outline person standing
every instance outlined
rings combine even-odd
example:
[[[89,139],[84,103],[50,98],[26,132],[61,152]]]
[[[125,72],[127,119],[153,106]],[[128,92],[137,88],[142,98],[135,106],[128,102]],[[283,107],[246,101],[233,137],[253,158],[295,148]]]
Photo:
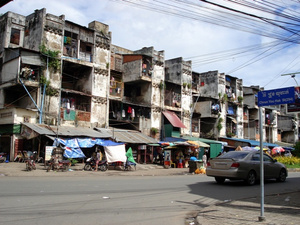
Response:
[[[96,156],[96,164],[95,171],[98,171],[98,165],[100,161],[101,161],[103,156],[100,150],[97,148],[96,153],[97,153]]]
[[[207,166],[207,153],[205,152],[202,157],[203,165],[206,169]]]

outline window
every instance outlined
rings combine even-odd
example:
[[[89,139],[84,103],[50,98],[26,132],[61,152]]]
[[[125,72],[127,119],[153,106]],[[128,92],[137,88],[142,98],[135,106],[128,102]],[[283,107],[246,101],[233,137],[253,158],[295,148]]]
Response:
[[[260,161],[260,155],[259,154],[255,154],[254,156],[253,154],[252,160],[255,161]]]
[[[264,161],[267,162],[271,162],[274,160],[272,158],[264,154],[263,157]]]
[[[91,53],[92,49],[91,46],[86,46],[86,52],[87,52]]]
[[[20,39],[20,30],[13,28],[12,27],[11,32],[10,43],[14,44],[19,45]]]
[[[233,159],[237,160],[238,159],[242,159],[246,157],[249,153],[248,152],[238,151],[232,151],[228,152],[218,157],[220,158],[229,159]]]

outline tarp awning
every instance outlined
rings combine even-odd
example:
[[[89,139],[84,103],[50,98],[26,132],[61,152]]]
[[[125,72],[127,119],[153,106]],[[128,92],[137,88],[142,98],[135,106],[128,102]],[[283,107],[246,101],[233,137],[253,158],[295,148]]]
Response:
[[[20,134],[21,130],[21,125],[17,124],[3,124],[5,125],[0,125],[0,135],[11,134]]]
[[[227,140],[225,139],[237,141],[240,142],[242,142],[250,144],[251,147],[260,146],[260,141],[258,141],[247,139],[230,138],[228,138],[230,137],[220,137],[220,139]],[[264,142],[263,145],[263,146],[267,146],[272,148],[275,147],[280,146],[277,144]]]
[[[106,146],[104,147],[106,158],[108,163],[115,162],[126,162],[127,159],[126,154],[125,145],[123,144],[124,145],[110,146]]]
[[[221,144],[222,146],[226,146],[229,144],[226,142],[222,141],[210,140],[212,139],[199,138],[191,136],[183,136],[182,138],[186,140],[196,141],[200,141],[205,143],[208,144]]]
[[[91,148],[95,146],[96,145],[100,145],[106,147],[121,145],[118,143],[108,140],[97,138],[89,138],[85,137],[87,138],[75,138],[69,139],[55,138],[53,145],[54,146],[59,146],[59,144],[65,145],[64,146],[64,156],[67,158],[85,158],[85,156],[81,149],[82,148]],[[46,136],[49,137],[51,136]]]
[[[175,127],[182,128],[186,128],[186,127],[181,121],[175,113],[170,111],[163,111],[164,116],[166,117],[171,124]]]
[[[284,142],[278,141],[276,141],[275,144],[277,144],[282,147],[294,147],[294,144]]]
[[[111,138],[117,142],[131,143],[138,144],[154,144],[159,142],[155,139],[144,134],[139,131],[133,130],[115,129],[109,129],[108,131],[111,136]],[[96,130],[101,132],[104,128],[95,128]]]

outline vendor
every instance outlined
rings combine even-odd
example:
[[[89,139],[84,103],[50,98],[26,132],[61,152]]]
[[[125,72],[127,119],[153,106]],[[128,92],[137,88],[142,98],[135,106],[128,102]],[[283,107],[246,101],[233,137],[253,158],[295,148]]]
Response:
[[[177,152],[176,153],[176,163],[182,163],[182,162],[184,158],[183,152],[181,150]]]

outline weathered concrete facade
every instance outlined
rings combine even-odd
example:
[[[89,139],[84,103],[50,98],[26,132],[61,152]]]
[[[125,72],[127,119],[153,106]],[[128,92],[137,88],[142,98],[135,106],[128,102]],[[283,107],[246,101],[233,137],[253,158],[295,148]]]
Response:
[[[179,58],[170,59],[165,61],[165,83],[166,87],[165,92],[165,109],[175,112],[184,124],[186,128],[180,128],[179,133],[182,134],[190,134],[191,130],[191,108],[193,104],[192,97],[192,62],[183,60],[180,56]]]
[[[0,57],[1,61],[0,80],[0,113],[1,119],[0,126],[8,123],[13,126],[25,122],[35,122],[53,125],[91,127],[110,127],[139,130],[158,139],[163,139],[167,135],[175,137],[190,134],[194,136],[215,139],[219,137],[232,137],[259,140],[258,125],[259,119],[256,95],[260,89],[256,87],[244,87],[241,79],[215,71],[200,73],[192,71],[192,61],[185,61],[182,57],[165,60],[164,51],[158,51],[151,47],[146,47],[135,51],[116,46],[111,43],[112,36],[108,25],[95,21],[89,23],[87,27],[65,20],[65,15],[57,16],[47,13],[45,9],[40,9],[27,16],[9,12],[0,17]],[[265,141],[273,142],[280,141],[295,142],[298,138],[296,118],[272,108],[265,107],[263,112],[264,122],[263,137]],[[164,113],[169,111],[179,118],[184,126],[172,124]],[[13,134],[6,140],[11,143],[18,139],[18,135]]]
[[[131,52],[124,52],[123,57],[123,68],[124,94],[123,103],[127,103],[127,114],[130,110],[134,109],[137,114],[138,118],[136,123],[139,129],[144,133],[151,136],[151,129],[157,129],[156,138],[159,138],[161,127],[161,115],[164,104],[164,95],[163,91],[164,79],[164,51],[157,51],[152,47],[144,48]],[[136,118],[132,119],[136,121]]]
[[[208,138],[215,137],[213,138],[225,136],[243,138],[243,101],[242,103],[243,95],[243,91],[242,80],[236,78],[217,71],[210,71],[205,73],[200,73],[200,91],[199,100],[196,104],[195,111],[201,114],[201,135]]]
[[[1,63],[0,90],[0,107],[5,109],[16,107],[34,110],[39,113],[31,113],[29,117],[24,114],[24,118],[17,121],[11,121],[11,124],[32,121],[53,125],[60,124],[60,125],[92,127],[93,126],[108,127],[109,111],[108,104],[110,69],[110,57],[111,34],[107,25],[95,21],[90,23],[87,28],[66,20],[64,15],[57,16],[46,13],[46,9],[40,9],[27,16],[20,15],[9,12],[0,17],[0,27],[1,31],[0,38]],[[10,151],[14,152],[13,146]]]

